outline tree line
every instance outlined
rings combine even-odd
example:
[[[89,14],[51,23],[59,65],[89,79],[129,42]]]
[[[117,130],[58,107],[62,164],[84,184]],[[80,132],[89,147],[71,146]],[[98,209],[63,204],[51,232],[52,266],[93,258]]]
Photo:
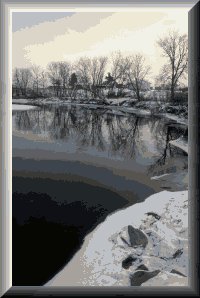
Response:
[[[148,86],[148,76],[151,70],[151,66],[147,64],[144,56],[140,53],[133,54],[128,56],[123,55],[121,52],[115,52],[109,57],[96,57],[92,58],[84,57],[73,63],[67,61],[53,62],[49,63],[46,70],[38,66],[33,66],[29,68],[15,68],[13,72],[13,97],[31,97],[33,98],[55,96],[61,98],[67,98],[74,100],[78,98],[95,99],[105,99],[105,97],[118,97],[123,95],[126,88],[130,89],[138,101],[142,99],[142,92]],[[166,64],[162,66],[159,74],[156,78],[156,83],[170,90],[170,95],[172,102],[175,97],[175,91],[181,78],[185,76],[187,72],[188,54],[188,47],[187,36],[179,34],[177,31],[171,31],[157,41],[157,45],[161,48],[163,57],[166,57]]]

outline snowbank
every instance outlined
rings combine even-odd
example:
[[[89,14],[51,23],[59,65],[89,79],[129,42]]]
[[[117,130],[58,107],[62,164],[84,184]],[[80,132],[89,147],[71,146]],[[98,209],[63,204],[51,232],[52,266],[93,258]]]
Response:
[[[186,119],[177,115],[172,114],[168,113],[163,113],[163,116],[167,118],[175,121],[180,124],[188,125],[188,119]]]
[[[51,280],[45,285],[50,286],[150,286],[188,286],[188,193],[187,191],[173,192],[164,191],[148,197],[145,202],[139,203],[110,215],[89,234],[87,236],[82,247],[75,255],[71,261]]]
[[[124,97],[120,97],[122,98],[106,98],[105,100],[108,104],[112,105],[116,105],[118,106],[123,103],[127,102],[128,103],[135,102],[136,100],[130,98]]]
[[[174,190],[179,191],[184,190],[188,190],[188,170],[187,168],[185,169],[181,169],[180,171],[176,172],[166,173],[162,175],[156,176],[151,177],[151,181],[159,181],[160,187],[163,189],[167,189],[172,191]]]
[[[12,104],[12,110],[15,111],[22,111],[35,109],[38,107],[29,105],[17,104]]]
[[[20,99],[20,98],[16,99],[12,99],[12,103],[15,104],[26,104],[30,102],[30,100],[23,98]]]
[[[122,112],[123,110],[129,113],[131,113],[141,115],[151,115],[151,111],[143,109],[135,108],[121,108]]]
[[[188,143],[184,138],[180,137],[179,139],[170,141],[169,143],[176,147],[180,148],[181,149],[188,154]]]

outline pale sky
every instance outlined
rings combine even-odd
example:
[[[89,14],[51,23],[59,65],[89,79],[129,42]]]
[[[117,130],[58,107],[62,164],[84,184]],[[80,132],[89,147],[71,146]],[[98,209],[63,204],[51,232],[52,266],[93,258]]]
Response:
[[[34,64],[39,65],[44,68],[52,61],[74,61],[82,56],[94,57],[95,56],[108,56],[113,52],[119,50],[125,54],[130,54],[138,52],[144,54],[148,63],[152,66],[151,78],[158,74],[160,68],[164,62],[159,49],[156,44],[156,40],[160,37],[164,36],[167,31],[171,29],[178,29],[180,33],[188,33],[188,14],[189,8],[163,8],[157,9],[134,9],[124,12],[87,12],[63,13],[34,12],[30,13],[24,12],[13,12],[13,34],[12,32],[13,67],[26,67]]]

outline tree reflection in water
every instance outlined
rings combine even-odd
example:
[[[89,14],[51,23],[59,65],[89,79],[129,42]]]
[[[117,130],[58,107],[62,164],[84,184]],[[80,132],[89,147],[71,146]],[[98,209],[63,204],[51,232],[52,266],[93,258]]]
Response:
[[[20,112],[16,112],[15,115],[15,123],[17,130],[27,131],[32,129],[32,126],[30,120],[29,115],[27,111],[22,111]]]
[[[156,169],[165,165],[167,160],[177,156],[182,156],[183,152],[170,145],[170,141],[178,138],[184,134],[184,128],[171,123],[171,124],[158,117],[143,117],[132,114],[117,115],[110,110],[102,109],[91,109],[90,108],[71,105],[67,106],[44,106],[39,109],[26,111],[20,111],[13,113],[15,129],[19,131],[31,131],[35,134],[41,135],[48,139],[66,143],[66,153],[68,144],[73,141],[77,150],[82,150],[90,148],[94,148],[99,151],[106,153],[114,158],[118,157],[122,159],[135,159],[139,156],[145,160],[145,154],[151,157],[151,164],[148,169],[150,173],[157,171]]]
[[[158,173],[159,169],[167,163],[168,159],[172,160],[172,158],[174,158],[179,155],[183,156],[188,155],[181,150],[181,149],[177,148],[170,144],[170,141],[177,139],[181,136],[183,136],[185,132],[185,130],[179,126],[173,125],[168,124],[168,125],[164,124],[162,128],[163,129],[158,129],[158,126],[154,126],[154,127],[153,131],[156,137],[161,137],[164,141],[163,145],[159,147],[160,156],[156,160],[153,164],[149,167],[148,172],[152,174],[153,173]],[[185,162],[183,168],[185,168]],[[158,144],[160,144],[159,141]],[[172,169],[173,171],[173,166]]]

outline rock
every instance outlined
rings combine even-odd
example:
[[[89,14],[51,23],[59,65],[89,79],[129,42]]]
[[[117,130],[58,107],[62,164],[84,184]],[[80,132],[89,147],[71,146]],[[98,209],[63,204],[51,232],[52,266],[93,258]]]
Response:
[[[154,217],[155,219],[159,220],[161,217],[157,214],[153,212],[150,212],[146,213],[149,217],[150,215]]]
[[[138,259],[137,258],[130,255],[131,256],[129,256],[124,260],[122,262],[122,267],[125,269],[129,269],[129,268],[133,263],[134,262]]]
[[[173,274],[169,272],[160,272],[158,275],[153,278],[149,280],[148,280],[141,285],[143,287],[152,287],[157,286],[155,287],[168,286],[186,286],[188,285],[188,281],[187,277],[184,277],[177,274]]]
[[[148,243],[148,241],[147,237],[141,230],[137,229],[136,229],[130,225],[128,227],[128,233],[130,241],[130,243],[132,247],[137,246],[141,246],[145,247]]]
[[[159,273],[160,273],[160,270],[150,271],[152,272],[148,271],[140,270],[138,271],[137,271],[133,274],[130,276],[130,280],[131,286],[140,286],[141,284],[154,277]]]
[[[137,270],[135,271],[140,270],[148,271],[148,268],[143,264],[139,265],[136,269]]]
[[[172,268],[171,273],[181,275],[179,276],[183,276],[185,277],[187,276],[177,270],[173,269]]]
[[[173,255],[173,259],[174,258],[180,257],[183,253],[183,250],[182,249],[178,249]]]
[[[126,239],[125,238],[121,236],[122,237],[120,237],[123,243],[129,246],[131,245],[126,241]]]

